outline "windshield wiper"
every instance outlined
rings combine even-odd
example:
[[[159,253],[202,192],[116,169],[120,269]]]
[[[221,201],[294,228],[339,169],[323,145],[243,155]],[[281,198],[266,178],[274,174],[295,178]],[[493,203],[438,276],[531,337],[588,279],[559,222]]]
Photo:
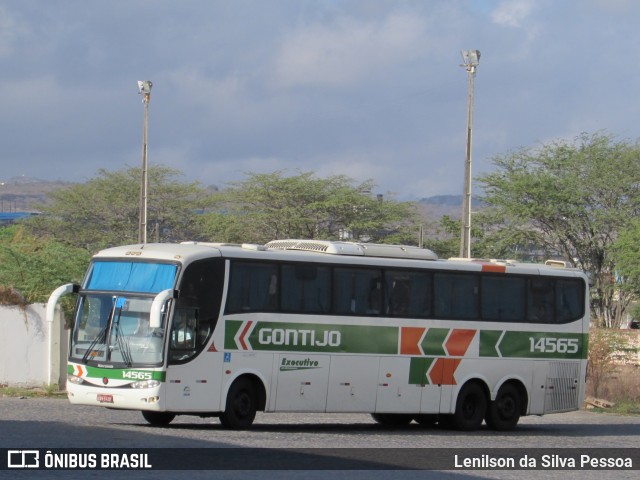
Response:
[[[116,331],[117,341],[123,361],[124,361],[127,367],[131,367],[133,362],[129,343],[128,339],[125,339],[123,335],[118,321],[118,325]]]
[[[87,349],[82,358],[82,363],[85,364],[87,363],[89,357],[94,350],[94,348],[99,342],[106,343],[106,334],[109,324],[108,322],[96,336]]]
[[[125,339],[120,325],[123,304],[120,300],[125,300],[122,298],[118,298],[114,297],[114,307],[110,316],[112,328],[108,338],[108,356],[107,360],[111,362],[112,348],[113,335],[116,334],[115,342],[119,349],[123,362],[129,367],[133,364],[129,344],[127,339]]]
[[[105,346],[105,360],[107,356],[107,339],[108,335],[107,333],[114,317],[117,303],[117,296],[112,297],[113,305],[106,322],[105,325],[96,336],[89,346],[82,358],[82,363],[85,364],[87,363],[89,357],[93,351],[94,347],[101,341]]]

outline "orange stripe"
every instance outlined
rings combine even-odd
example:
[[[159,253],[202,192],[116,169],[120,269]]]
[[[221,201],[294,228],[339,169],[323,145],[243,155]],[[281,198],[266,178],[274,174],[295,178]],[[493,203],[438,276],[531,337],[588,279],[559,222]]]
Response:
[[[438,385],[442,384],[443,371],[444,365],[444,358],[437,358],[429,372],[429,378],[432,384],[438,384]]]
[[[450,356],[464,356],[469,346],[475,335],[476,330],[466,329],[454,329],[449,336],[449,337],[445,344],[447,351]]]
[[[438,358],[434,363],[429,373],[429,377],[432,384],[445,385],[456,385],[455,373],[462,359]]]
[[[239,338],[240,343],[242,347],[244,350],[248,350],[248,348],[244,340],[245,335],[247,334],[253,322],[249,321],[243,330]]]
[[[502,265],[490,264],[482,264],[482,272],[486,272],[505,273],[506,271],[506,266]]]
[[[462,359],[444,359],[444,366],[442,378],[442,385],[457,385],[454,377],[455,372],[459,365]]]
[[[424,355],[419,344],[425,330],[424,328],[416,327],[402,327],[401,332],[401,349],[400,353],[404,355]]]

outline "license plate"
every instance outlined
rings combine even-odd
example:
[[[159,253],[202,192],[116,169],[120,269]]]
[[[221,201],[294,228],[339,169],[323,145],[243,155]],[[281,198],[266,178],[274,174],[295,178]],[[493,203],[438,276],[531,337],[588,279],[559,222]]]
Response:
[[[113,395],[109,394],[97,394],[97,401],[101,403],[113,403]]]

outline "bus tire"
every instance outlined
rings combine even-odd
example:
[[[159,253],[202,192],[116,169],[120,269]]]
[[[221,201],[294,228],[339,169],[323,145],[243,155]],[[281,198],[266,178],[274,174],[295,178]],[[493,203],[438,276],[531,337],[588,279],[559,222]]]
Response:
[[[157,427],[161,427],[166,426],[171,423],[176,416],[176,414],[169,412],[146,411],[142,411],[142,414],[145,420],[151,425]]]
[[[258,400],[255,387],[252,381],[246,378],[239,378],[231,385],[227,397],[225,410],[220,415],[220,422],[226,428],[237,430],[248,429],[252,424],[256,416]]]
[[[506,431],[514,429],[518,422],[522,411],[522,398],[518,389],[512,384],[507,383],[500,388],[495,400],[489,403],[485,420],[488,427],[493,430],[502,431]]]
[[[403,414],[381,413],[373,413],[371,415],[374,421],[382,425],[396,427],[405,426],[409,424],[413,420],[413,416],[409,414]]]
[[[464,385],[460,391],[457,398],[455,411],[452,418],[453,425],[456,429],[464,431],[470,431],[478,429],[481,425],[487,411],[487,398],[483,389],[477,382],[471,382]]]

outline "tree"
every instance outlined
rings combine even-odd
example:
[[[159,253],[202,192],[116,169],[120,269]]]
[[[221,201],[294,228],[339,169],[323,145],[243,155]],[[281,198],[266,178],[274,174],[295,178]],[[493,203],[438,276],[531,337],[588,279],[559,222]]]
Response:
[[[217,195],[217,212],[201,216],[202,230],[209,239],[218,241],[263,243],[273,239],[292,238],[312,239],[317,238],[328,239],[349,238],[371,241],[379,241],[394,234],[399,238],[405,234],[404,228],[412,223],[415,214],[411,204],[371,196],[371,191],[374,186],[371,180],[355,185],[351,179],[341,174],[320,179],[312,172],[302,172],[292,176],[285,176],[281,170],[272,173],[262,174],[249,173],[245,180],[233,183]]]
[[[83,184],[77,184],[50,193],[51,205],[42,208],[44,214],[29,220],[28,224],[35,235],[50,235],[69,245],[84,248],[91,252],[109,246],[138,242],[140,193],[140,169],[131,168],[121,171],[111,172],[101,169],[96,177]],[[148,169],[148,227],[150,240],[168,241],[192,239],[196,234],[195,212],[205,206],[208,193],[196,183],[182,183],[176,180],[182,173],[173,169],[155,166]]]
[[[623,280],[623,287],[637,297],[640,296],[640,220],[634,218],[627,227],[619,233],[609,252],[609,256],[616,267],[616,277]]]
[[[19,292],[19,295],[13,295],[14,302],[25,304],[39,302],[46,302],[52,291],[60,285],[71,282],[80,283],[89,262],[89,254],[85,250],[67,246],[48,237],[36,237],[30,234],[21,226],[12,226],[0,229],[0,286],[4,287],[3,291]]]
[[[452,218],[448,215],[443,215],[440,219],[435,229],[434,236],[428,240],[428,247],[436,253],[441,258],[445,258],[458,257],[460,252],[461,232],[462,223],[461,220]],[[472,248],[473,257],[478,258],[482,258],[485,256],[483,247],[479,242],[484,236],[483,227],[474,223],[471,228]]]
[[[559,140],[535,149],[523,149],[493,158],[496,170],[478,178],[485,191],[484,201],[489,205],[485,219],[493,224],[493,231],[487,233],[483,243],[487,251],[493,249],[494,256],[509,257],[517,254],[527,245],[534,245],[548,254],[560,256],[591,274],[595,289],[592,305],[593,314],[602,325],[609,327],[619,327],[630,298],[614,281],[615,264],[607,253],[617,236],[640,211],[640,149],[637,143],[618,141],[608,134],[597,133],[592,135],[583,134],[571,142]]]

